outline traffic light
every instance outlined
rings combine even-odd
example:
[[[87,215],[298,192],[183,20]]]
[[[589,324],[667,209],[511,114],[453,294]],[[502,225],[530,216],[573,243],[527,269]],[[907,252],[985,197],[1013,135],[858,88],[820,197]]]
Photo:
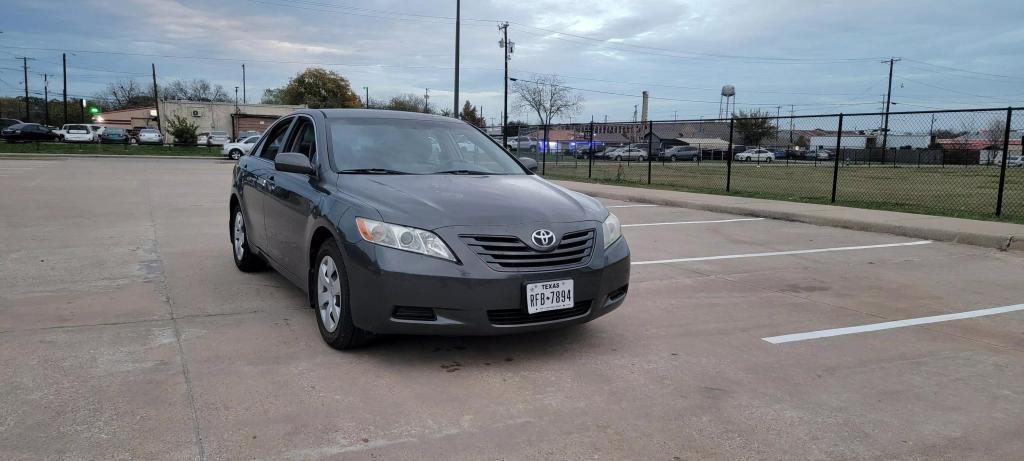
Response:
[[[93,106],[89,108],[89,113],[92,115],[96,115],[100,113],[100,109],[98,107],[94,106]]]

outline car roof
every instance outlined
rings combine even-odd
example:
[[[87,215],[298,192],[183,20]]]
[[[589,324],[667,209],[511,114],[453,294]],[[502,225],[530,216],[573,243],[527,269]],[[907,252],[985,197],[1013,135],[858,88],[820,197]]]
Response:
[[[449,117],[415,112],[397,111],[377,109],[307,109],[294,112],[290,115],[304,113],[308,114],[317,111],[321,112],[325,118],[332,119],[396,119],[415,120],[446,121],[454,123],[459,123],[462,121]]]

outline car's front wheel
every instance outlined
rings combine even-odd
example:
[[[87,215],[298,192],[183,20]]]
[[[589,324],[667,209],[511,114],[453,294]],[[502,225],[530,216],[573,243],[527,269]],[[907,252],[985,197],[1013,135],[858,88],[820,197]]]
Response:
[[[244,218],[239,208],[236,207],[232,209],[231,226],[231,230],[233,257],[235,263],[239,270],[246,272],[253,272],[258,271],[264,268],[264,261],[252,251],[249,245]]]
[[[322,244],[313,263],[311,288],[315,291],[309,296],[314,305],[318,327],[323,340],[332,348],[343,350],[357,347],[365,342],[369,337],[369,333],[356,327],[352,320],[349,299],[349,287],[346,270],[339,250],[335,242],[328,240]]]
[[[232,149],[229,153],[230,158],[233,160],[239,160],[242,155],[242,151],[238,149]]]

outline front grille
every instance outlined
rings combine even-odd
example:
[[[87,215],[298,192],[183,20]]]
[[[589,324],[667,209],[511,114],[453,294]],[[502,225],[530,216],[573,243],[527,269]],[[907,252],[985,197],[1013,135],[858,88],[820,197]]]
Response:
[[[494,325],[520,325],[566,319],[584,315],[589,312],[591,301],[584,301],[576,302],[572,308],[548,311],[534,314],[528,314],[526,308],[497,310],[487,310],[489,321]]]
[[[543,270],[559,270],[585,265],[592,255],[594,240],[594,229],[564,233],[559,243],[553,250],[545,252],[537,251],[514,236],[461,235],[469,247],[475,252],[494,270],[519,272]]]

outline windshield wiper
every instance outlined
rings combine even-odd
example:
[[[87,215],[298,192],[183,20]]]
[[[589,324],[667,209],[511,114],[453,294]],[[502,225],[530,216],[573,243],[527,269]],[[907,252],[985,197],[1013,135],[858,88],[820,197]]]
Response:
[[[498,173],[489,172],[483,171],[462,169],[452,170],[439,171],[432,174],[444,174],[467,175],[489,175],[500,174]]]
[[[340,171],[340,173],[345,174],[370,174],[393,175],[399,175],[414,174],[412,173],[382,168],[358,168],[356,169],[348,169]]]

